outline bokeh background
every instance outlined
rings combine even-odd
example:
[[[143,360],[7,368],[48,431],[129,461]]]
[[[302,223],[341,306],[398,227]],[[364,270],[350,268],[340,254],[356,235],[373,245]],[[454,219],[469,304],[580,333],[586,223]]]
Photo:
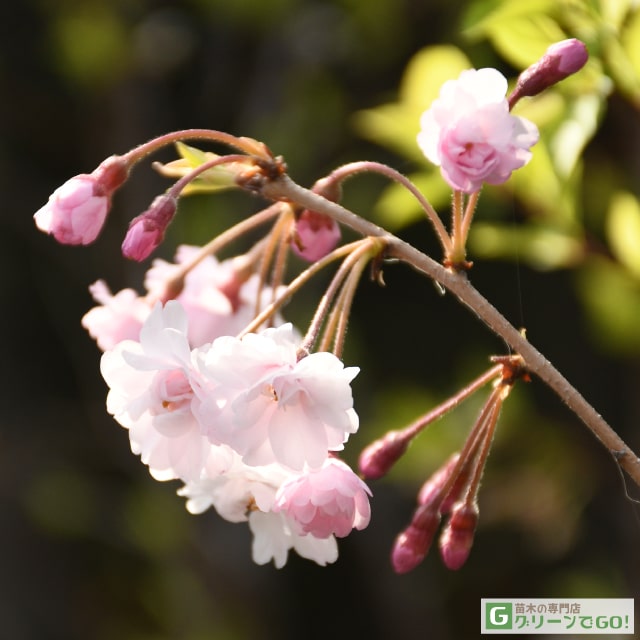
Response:
[[[292,555],[284,570],[252,564],[248,528],[224,522],[213,513],[189,516],[173,483],[156,483],[129,450],[127,434],[104,411],[105,386],[98,373],[99,352],[78,320],[92,304],[86,287],[100,277],[114,288],[140,287],[146,266],[124,262],[118,249],[128,223],[168,184],[146,164],[116,196],[108,227],[93,247],[62,247],[35,230],[31,216],[69,176],[92,170],[103,158],[170,130],[203,126],[259,138],[287,159],[292,177],[306,186],[341,163],[362,159],[383,161],[412,176],[444,214],[450,195],[413,145],[419,112],[428,106],[440,82],[466,66],[495,66],[512,79],[554,40],[580,36],[593,55],[581,76],[518,108],[544,130],[534,161],[505,188],[486,189],[472,238],[473,282],[563,371],[637,452],[640,448],[640,206],[640,16],[632,0],[375,0],[184,0],[25,0],[0,7],[0,185],[1,414],[0,423],[0,638],[10,640],[262,640],[298,638],[469,638],[479,636],[480,597],[633,597],[640,595],[639,488],[626,484],[612,458],[556,397],[538,381],[517,387],[505,407],[480,496],[481,521],[469,562],[458,573],[443,569],[436,548],[414,573],[396,577],[387,558],[395,535],[408,523],[420,483],[462,442],[483,398],[473,399],[424,434],[388,478],[375,482],[371,526],[341,542],[338,564],[323,569]],[[356,301],[345,359],[362,370],[353,387],[362,427],[345,454],[353,462],[369,440],[418,416],[486,369],[488,355],[505,352],[505,346],[452,299],[404,267],[389,266],[384,289],[364,281]],[[344,203],[439,257],[429,228],[405,197],[374,176],[349,182]],[[188,199],[158,255],[170,259],[178,243],[202,243],[231,221],[261,205],[242,193]],[[301,322],[310,314],[317,291],[309,290],[286,314]]]

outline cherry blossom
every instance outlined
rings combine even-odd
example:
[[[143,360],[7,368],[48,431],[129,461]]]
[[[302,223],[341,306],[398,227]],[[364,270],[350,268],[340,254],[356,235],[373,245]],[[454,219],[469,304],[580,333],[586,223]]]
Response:
[[[463,70],[458,79],[445,82],[438,97],[421,117],[421,130],[417,137],[418,143],[426,157],[440,168],[444,178],[453,189],[468,193],[478,191],[483,183],[498,184],[505,182],[514,170],[527,164],[531,157],[530,149],[537,141],[539,136],[536,126],[528,120],[511,114],[506,97],[507,79],[494,68]]]
[[[124,339],[137,340],[142,326],[144,322],[151,312],[151,307],[135,290],[128,288],[124,289],[113,295],[104,281],[100,280],[88,287],[94,299],[101,304],[92,308],[82,317],[81,324],[97,342],[98,347],[104,351],[112,349]]]
[[[254,537],[252,545],[252,557],[256,564],[263,565],[272,560],[277,568],[282,568],[286,562],[289,548],[295,550],[299,556],[315,561],[319,565],[324,566],[337,560],[338,554],[336,539],[332,536],[320,539],[312,535],[300,535],[296,533],[287,518],[281,514],[272,512],[266,513],[255,511],[249,515],[249,525]]]
[[[253,319],[259,294],[259,276],[253,275],[247,277],[238,263],[242,257],[219,262],[212,256],[206,256],[185,275],[183,286],[175,298],[180,302],[188,317],[188,335],[190,347],[197,347],[213,341],[217,337],[237,334]],[[113,295],[105,282],[100,280],[90,286],[90,292],[98,305],[89,310],[82,319],[82,325],[96,341],[102,351],[114,348],[117,343],[124,339],[137,340],[142,325],[151,312],[153,299],[164,299],[167,286],[181,265],[192,260],[201,251],[200,247],[183,245],[178,248],[174,264],[158,258],[154,260],[150,269],[146,272],[144,282],[150,297],[141,296],[134,290],[128,287]],[[263,287],[260,297],[264,307],[273,298],[273,288]],[[282,323],[281,318],[276,314],[273,322]]]
[[[326,538],[332,535],[343,538],[350,533],[353,528],[360,530],[368,525],[370,518],[370,507],[368,497],[372,494],[365,483],[343,462],[335,458],[328,458],[322,468],[292,477],[280,487],[276,496],[274,511],[284,513],[297,523],[302,532],[312,534],[318,538]]]
[[[221,517],[231,522],[248,522],[253,535],[252,552],[254,561],[259,564],[265,564],[272,560],[278,569],[285,565],[290,548],[300,555],[323,565],[336,561],[338,554],[336,539],[332,536],[318,537],[300,532],[296,523],[285,514],[274,511],[273,507],[278,489],[291,475],[290,471],[278,464],[252,467],[243,463],[239,455],[226,446],[211,445],[217,467],[208,465],[199,480],[191,480],[178,491],[179,495],[186,497],[188,511],[198,515],[212,506]]]
[[[342,362],[331,353],[315,353],[298,360],[297,355],[298,340],[290,323],[255,334],[248,334],[241,338],[221,337],[199,352],[196,362],[203,384],[201,389],[196,387],[197,402],[193,408],[213,443],[226,443],[240,453],[247,464],[262,465],[277,462],[301,471],[305,464],[312,468],[318,468],[324,463],[328,451],[341,450],[349,435],[358,429],[358,417],[354,410],[350,383],[359,370],[353,367],[345,368]]]
[[[179,303],[171,301],[163,307],[158,303],[141,329],[139,342],[131,340],[120,341],[113,350],[104,353],[101,360],[101,372],[110,389],[107,398],[107,409],[122,426],[128,429],[132,451],[140,455],[143,462],[148,465],[152,475],[159,480],[199,478],[210,451],[210,443],[201,433],[199,424],[191,410],[191,402],[194,396],[192,387],[191,354],[187,339],[187,318]]]
[[[255,315],[256,308],[262,308],[272,300],[274,293],[271,287],[265,286],[259,293],[260,279],[257,274],[245,273],[243,256],[221,262],[211,255],[206,255],[185,275],[183,287],[175,298],[182,304],[189,319],[189,341],[192,346],[199,346],[225,335],[235,335],[245,328]],[[146,272],[144,283],[146,288],[151,294],[163,299],[166,284],[181,266],[194,260],[201,253],[201,248],[189,245],[180,245],[177,250],[174,264],[161,259],[153,260],[152,267]],[[277,315],[274,319],[275,324],[281,323],[281,319]]]

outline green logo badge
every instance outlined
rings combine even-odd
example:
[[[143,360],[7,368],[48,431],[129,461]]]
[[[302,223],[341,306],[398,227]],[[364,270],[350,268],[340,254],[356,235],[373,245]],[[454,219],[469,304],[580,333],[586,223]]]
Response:
[[[487,629],[511,629],[513,621],[512,614],[512,603],[508,602],[503,603],[497,602],[485,603],[486,608],[485,613],[486,614],[485,623]]]

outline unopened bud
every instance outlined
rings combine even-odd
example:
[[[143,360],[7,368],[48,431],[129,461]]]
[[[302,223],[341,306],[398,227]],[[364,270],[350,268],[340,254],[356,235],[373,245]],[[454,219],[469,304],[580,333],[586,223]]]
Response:
[[[111,206],[111,195],[127,179],[129,167],[120,156],[112,156],[104,161],[90,174],[80,174],[69,179],[50,196],[48,201],[34,216],[36,226],[41,230],[54,236],[59,243],[71,245],[86,245],[92,243],[102,230]]]
[[[397,536],[391,554],[391,560],[394,571],[399,574],[403,574],[412,570],[423,561],[428,552],[441,519],[439,512],[430,506],[421,505],[416,510],[409,526]]]
[[[474,502],[470,504],[460,501],[453,506],[450,517],[442,532],[439,543],[441,556],[446,567],[452,570],[456,570],[462,567],[466,561],[470,553],[479,516],[477,504]]]
[[[521,73],[514,89],[508,100],[511,108],[521,98],[527,96],[534,96],[580,70],[586,63],[588,59],[588,52],[584,43],[576,39],[567,39],[551,45],[540,59]]]
[[[296,221],[291,244],[292,251],[299,257],[308,262],[315,262],[327,255],[334,249],[340,240],[341,234],[339,226],[335,220],[329,216],[306,209],[304,209]]]
[[[123,184],[128,179],[130,166],[121,156],[114,155],[105,159],[91,174],[96,178],[98,187],[102,190],[103,195],[109,196]]]
[[[459,458],[459,453],[453,453],[445,463],[428,478],[421,488],[418,494],[418,503],[423,505],[428,504],[442,497],[441,493],[444,486],[447,482],[455,468]]]
[[[371,480],[380,478],[386,474],[400,457],[404,454],[408,447],[409,441],[403,435],[401,431],[390,431],[386,435],[372,443],[363,450],[359,458],[358,468],[361,474],[366,478]]]
[[[122,245],[122,252],[124,256],[132,260],[141,261],[147,258],[163,241],[165,232],[175,213],[177,205],[175,198],[168,196],[161,196],[156,198],[149,209],[132,220]]]

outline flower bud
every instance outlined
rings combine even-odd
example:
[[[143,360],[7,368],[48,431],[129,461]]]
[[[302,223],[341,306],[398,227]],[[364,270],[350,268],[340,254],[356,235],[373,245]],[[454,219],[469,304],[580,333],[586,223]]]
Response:
[[[105,222],[109,207],[109,200],[107,196],[98,194],[95,180],[91,175],[81,174],[70,179],[53,192],[46,204],[34,215],[36,226],[41,230],[54,236],[56,240],[62,244],[75,245],[84,245],[92,243],[97,237]]]
[[[359,458],[358,468],[361,474],[368,479],[377,479],[385,475],[393,465],[404,453],[407,450],[409,442],[400,431],[390,431],[386,435],[372,443],[363,450]]]
[[[527,96],[535,96],[547,88],[557,83],[580,70],[586,63],[588,59],[588,52],[584,43],[576,39],[567,39],[551,45],[540,59],[521,73],[514,89],[508,100],[511,108],[521,98]]]
[[[34,215],[35,224],[40,230],[53,235],[59,243],[71,245],[88,245],[96,239],[103,227],[110,207],[112,193],[126,180],[128,173],[128,164],[118,156],[108,158],[90,174],[81,174],[71,178],[53,192],[47,203]]]
[[[472,545],[479,514],[477,505],[474,501],[471,505],[462,501],[453,506],[450,517],[442,532],[439,543],[441,556],[447,568],[454,570],[461,568],[468,558]]]
[[[168,196],[161,196],[156,198],[149,209],[132,220],[122,245],[122,252],[124,256],[132,260],[141,261],[147,258],[163,241],[165,232],[175,213],[177,205],[175,198]]]
[[[305,209],[296,220],[291,246],[293,252],[299,257],[308,262],[315,262],[330,253],[336,246],[340,240],[341,234],[339,226],[334,219],[324,214]]]
[[[403,574],[412,570],[422,562],[428,552],[441,519],[438,510],[431,505],[421,505],[416,510],[409,526],[399,534],[395,541],[391,555],[391,560],[394,571],[399,574]]]
[[[96,180],[99,189],[103,190],[105,195],[110,196],[128,179],[130,166],[121,156],[113,155],[104,160],[92,173]]]
[[[340,228],[336,221],[324,214],[305,209],[297,216],[291,243],[292,251],[299,257],[309,262],[314,262],[322,258],[332,251],[337,245],[341,236]],[[333,202],[338,202],[342,194],[342,189],[339,181],[334,180],[329,177],[319,179],[314,185],[311,191]]]
[[[418,503],[422,505],[429,504],[441,497],[440,493],[454,470],[459,458],[459,453],[453,453],[450,457],[436,472],[431,475],[423,485],[418,494]],[[443,512],[441,506],[439,511]]]

